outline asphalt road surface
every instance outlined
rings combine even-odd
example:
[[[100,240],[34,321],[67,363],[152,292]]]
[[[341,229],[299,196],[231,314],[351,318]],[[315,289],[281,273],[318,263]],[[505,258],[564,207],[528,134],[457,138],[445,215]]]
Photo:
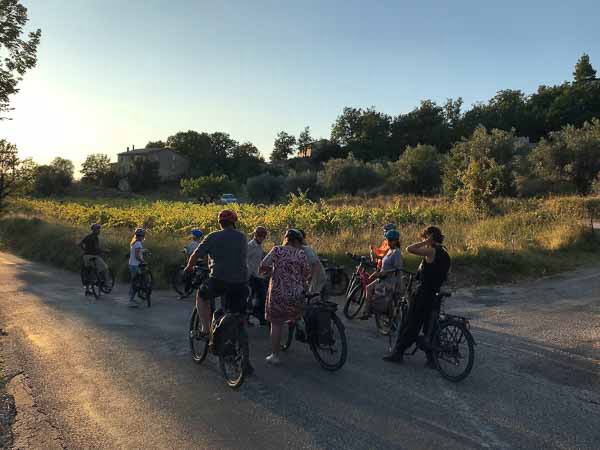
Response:
[[[458,292],[448,303],[448,309],[472,317],[472,331],[477,342],[475,367],[471,375],[459,385],[444,380],[437,372],[423,368],[424,356],[418,354],[401,366],[380,361],[387,341],[377,336],[373,322],[346,323],[349,346],[348,362],[340,372],[328,373],[319,367],[307,346],[295,343],[281,367],[270,367],[264,361],[269,345],[265,328],[250,329],[252,359],[257,372],[238,392],[227,388],[212,355],[202,366],[195,365],[188,354],[187,328],[192,303],[179,301],[169,292],[156,293],[153,308],[132,310],[126,307],[126,285],[118,285],[114,293],[95,302],[84,296],[77,275],[20,259],[7,254],[0,254],[0,326],[9,334],[0,338],[0,348],[7,375],[18,381],[15,445],[22,448],[115,449],[190,449],[194,448],[285,449],[308,448],[347,449],[518,448],[529,449],[552,448],[600,449],[600,271],[586,268],[569,274],[523,284]]]

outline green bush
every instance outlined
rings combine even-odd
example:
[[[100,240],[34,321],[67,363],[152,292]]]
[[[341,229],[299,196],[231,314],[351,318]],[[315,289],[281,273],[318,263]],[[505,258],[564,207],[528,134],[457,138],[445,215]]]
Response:
[[[249,178],[246,184],[246,191],[248,196],[251,201],[259,203],[271,203],[281,198],[285,189],[285,178],[264,173],[264,174]]]
[[[196,178],[182,179],[180,183],[181,193],[186,196],[193,197],[200,201],[207,202],[211,202],[216,200],[224,193],[235,192],[235,185],[227,176],[223,175],[218,176],[212,175],[205,176]]]

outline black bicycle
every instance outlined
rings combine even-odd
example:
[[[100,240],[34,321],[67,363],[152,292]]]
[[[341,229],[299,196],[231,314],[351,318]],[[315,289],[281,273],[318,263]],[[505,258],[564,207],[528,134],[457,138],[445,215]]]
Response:
[[[97,257],[90,257],[87,266],[83,261],[80,272],[82,284],[85,288],[86,295],[92,294],[97,300],[101,294],[101,293],[108,294],[112,291],[115,283],[115,278],[113,272],[110,268],[105,271],[100,271],[97,266]]]
[[[283,351],[287,351],[290,347],[294,338],[300,342],[307,343],[316,359],[323,368],[330,371],[337,371],[345,364],[347,357],[347,341],[344,326],[336,313],[338,307],[336,303],[322,300],[319,293],[307,295],[302,319],[298,322],[288,323],[288,332],[286,341],[281,347]]]
[[[213,354],[218,357],[220,369],[229,387],[236,389],[242,385],[246,374],[243,353],[243,345],[248,345],[240,333],[241,327],[240,321],[244,318],[239,314],[226,312],[221,308],[213,313],[209,333],[201,333],[201,321],[196,307],[194,307],[189,324],[189,343],[193,361],[198,364],[204,361],[210,349]]]
[[[171,284],[173,288],[179,295],[179,299],[183,300],[188,297],[199,287],[209,274],[208,266],[199,264],[194,267],[194,271],[190,273],[185,272],[185,265],[182,265],[175,269],[171,277]]]
[[[320,259],[324,266],[327,277],[327,281],[325,287],[325,291],[328,295],[335,296],[344,295],[348,288],[349,282],[349,278],[343,266],[330,265],[328,259]]]
[[[436,294],[433,311],[426,329],[428,334],[419,336],[413,350],[409,355],[413,355],[419,350],[429,353],[433,359],[433,363],[442,376],[449,381],[458,382],[466,378],[470,373],[473,367],[475,354],[474,349],[475,341],[470,331],[470,323],[468,318],[450,314],[444,313],[444,299],[452,296],[451,292],[441,291]],[[393,305],[396,310],[391,321],[388,346],[388,350],[392,351],[397,340],[398,334],[407,320],[410,296],[414,295],[412,286],[416,276],[414,273],[404,272],[409,274],[409,283],[404,296]]]
[[[153,277],[151,272],[148,267],[147,263],[139,263],[138,270],[134,277],[132,281],[133,287],[136,292],[137,296],[143,301],[147,302],[147,307],[151,307],[151,299],[153,287]]]

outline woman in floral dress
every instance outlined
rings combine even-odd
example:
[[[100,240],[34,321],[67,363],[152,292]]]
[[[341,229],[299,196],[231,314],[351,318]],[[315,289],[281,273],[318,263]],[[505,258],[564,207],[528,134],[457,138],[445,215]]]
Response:
[[[282,329],[284,323],[288,321],[296,321],[300,319],[302,312],[302,307],[310,278],[311,270],[306,256],[302,248],[302,236],[297,230],[291,229],[286,232],[283,246],[275,246],[263,260],[261,264],[261,271],[266,273],[271,272],[271,277],[265,309],[265,317],[271,324],[271,332],[272,352],[266,359],[268,363],[276,364],[280,362],[278,354],[280,350]]]

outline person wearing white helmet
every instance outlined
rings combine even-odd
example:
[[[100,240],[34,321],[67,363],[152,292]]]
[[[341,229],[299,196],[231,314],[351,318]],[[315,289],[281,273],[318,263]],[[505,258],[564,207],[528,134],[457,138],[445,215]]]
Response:
[[[101,257],[102,251],[100,247],[99,237],[101,229],[101,224],[95,223],[90,226],[91,232],[79,243],[79,247],[83,250],[83,262],[85,267],[89,267],[91,264],[91,260],[94,259],[99,276],[106,278],[106,275],[108,271],[108,267],[104,260]]]
[[[136,290],[133,281],[138,272],[140,264],[144,263],[143,250],[143,241],[145,237],[145,230],[142,228],[137,228],[135,231],[130,243],[129,270],[130,272],[131,284],[129,292],[129,302],[128,306],[137,309],[138,305],[135,300]]]

